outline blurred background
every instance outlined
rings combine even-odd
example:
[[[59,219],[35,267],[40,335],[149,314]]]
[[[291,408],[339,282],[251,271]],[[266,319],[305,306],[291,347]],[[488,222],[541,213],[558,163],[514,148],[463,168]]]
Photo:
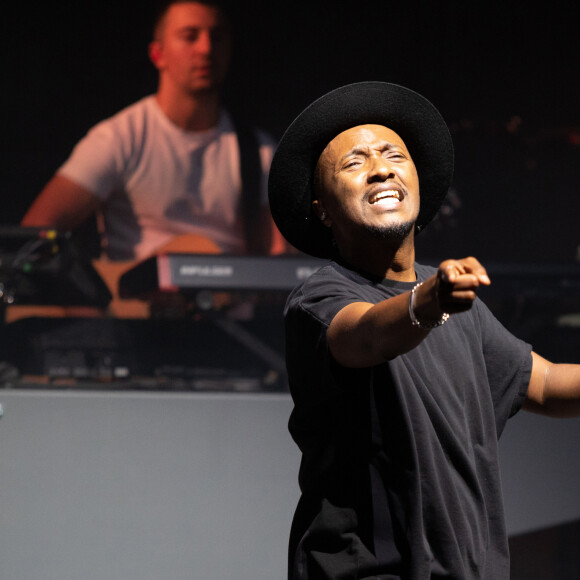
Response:
[[[452,131],[456,149],[456,178],[441,223],[429,229],[420,248],[427,257],[474,254],[482,260],[571,262],[577,259],[580,235],[577,227],[580,137],[577,24],[570,8],[559,2],[550,5],[490,2],[482,3],[439,2],[435,3],[372,1],[341,5],[335,2],[272,2],[258,0],[233,3],[237,41],[226,99],[255,123],[279,137],[298,112],[315,98],[339,85],[362,80],[380,80],[403,84],[427,96],[442,112]],[[156,72],[146,56],[152,20],[152,3],[129,0],[115,5],[93,2],[40,3],[32,8],[16,2],[4,9],[2,43],[4,76],[0,194],[5,201],[2,222],[16,222],[71,149],[92,125],[156,89]]]

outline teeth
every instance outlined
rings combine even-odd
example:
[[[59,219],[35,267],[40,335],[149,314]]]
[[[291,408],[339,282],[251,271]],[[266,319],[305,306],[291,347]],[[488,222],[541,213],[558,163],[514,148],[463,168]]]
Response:
[[[383,199],[390,198],[394,198],[399,200],[400,202],[401,198],[401,195],[399,191],[395,190],[386,190],[388,191],[383,191],[378,193],[372,200],[371,203],[376,203],[382,200]]]

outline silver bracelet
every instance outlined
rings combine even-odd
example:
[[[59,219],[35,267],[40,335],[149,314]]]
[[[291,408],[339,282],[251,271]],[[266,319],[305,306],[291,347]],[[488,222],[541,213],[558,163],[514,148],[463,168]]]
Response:
[[[414,309],[414,304],[415,292],[422,284],[422,282],[418,282],[413,288],[409,296],[409,302],[408,306],[409,314],[411,320],[411,324],[415,327],[422,329],[430,329],[438,327],[443,325],[449,319],[450,315],[447,313],[443,313],[440,319],[436,321],[432,322],[425,323],[418,320],[415,314]]]

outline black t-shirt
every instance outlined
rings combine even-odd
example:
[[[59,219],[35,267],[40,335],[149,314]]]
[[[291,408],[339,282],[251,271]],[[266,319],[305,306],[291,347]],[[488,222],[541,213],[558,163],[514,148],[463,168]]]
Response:
[[[432,330],[419,346],[385,364],[363,369],[349,369],[338,365],[327,349],[326,332],[334,316],[347,304],[359,301],[376,303],[411,289],[415,283],[375,280],[330,261],[289,296],[285,312],[287,361],[290,389],[295,406],[289,424],[291,434],[303,453],[299,478],[302,494],[293,522],[290,543],[289,574],[292,579],[358,579],[367,578],[419,580],[437,578],[502,580],[509,578],[509,558],[500,483],[497,442],[508,418],[520,409],[526,394],[532,366],[531,347],[508,332],[478,298],[468,312],[453,315],[444,326]],[[418,282],[434,274],[433,268],[415,264]]]

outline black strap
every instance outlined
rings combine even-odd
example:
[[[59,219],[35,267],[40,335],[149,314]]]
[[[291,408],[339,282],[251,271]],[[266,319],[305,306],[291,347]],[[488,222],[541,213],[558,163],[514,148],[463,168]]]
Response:
[[[240,154],[240,163],[242,187],[241,207],[247,254],[263,254],[268,253],[270,237],[263,227],[261,220],[262,211],[261,194],[262,169],[260,157],[259,143],[254,129],[238,117],[234,119]]]

